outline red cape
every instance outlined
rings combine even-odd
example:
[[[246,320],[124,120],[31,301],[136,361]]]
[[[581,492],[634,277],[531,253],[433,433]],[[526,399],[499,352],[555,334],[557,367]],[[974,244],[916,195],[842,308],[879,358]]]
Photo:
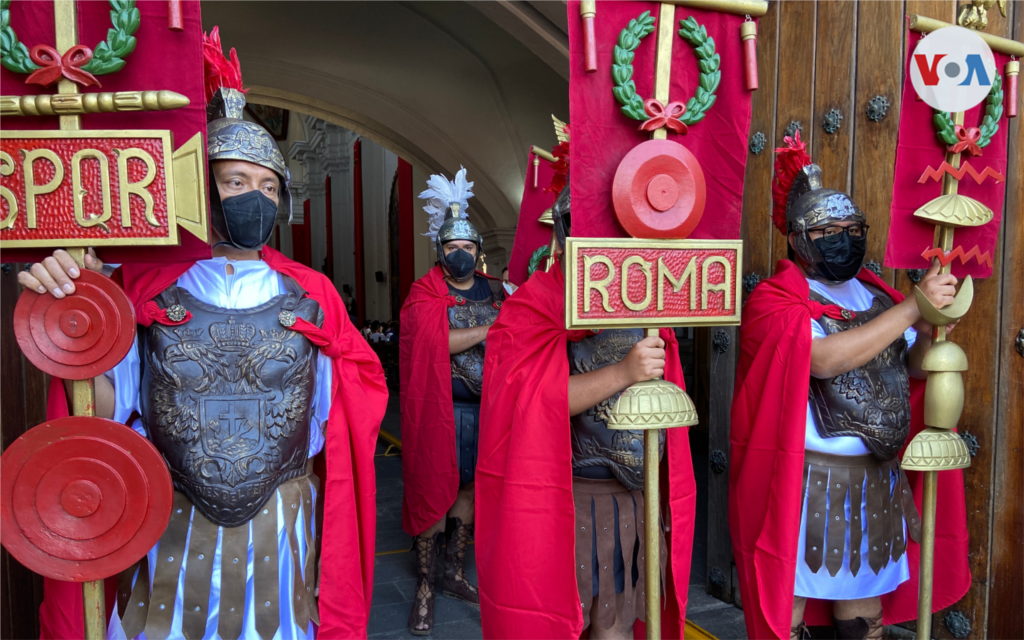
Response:
[[[576,581],[574,519],[569,418],[567,341],[586,334],[565,330],[563,273],[557,268],[547,272],[538,271],[508,299],[488,336],[476,482],[477,559],[484,638],[576,638],[582,631],[582,617]],[[687,428],[668,430],[668,506],[670,510],[668,603],[662,617],[665,638],[682,638],[694,523],[695,491]],[[669,329],[660,334],[667,344],[666,379],[684,386],[676,341]],[[671,575],[680,576],[680,588],[673,593]],[[633,629],[643,637],[641,622]]]
[[[449,346],[449,324],[447,310],[454,302],[440,266],[436,266],[412,285],[400,314],[402,338],[399,342],[400,362],[400,385],[403,492],[403,529],[412,536],[421,534],[442,519],[455,502],[460,480],[457,464]],[[495,280],[491,276],[478,272],[476,276]]]
[[[332,400],[326,436],[327,477],[323,479],[324,521],[321,535],[321,569],[319,593],[320,638],[365,637],[372,593],[375,527],[376,521],[374,455],[379,427],[386,408],[388,394],[381,364],[375,354],[351,323],[334,285],[323,275],[289,259],[269,247],[263,247],[262,258],[274,271],[292,277],[321,307],[325,315],[322,332],[307,336],[332,358]],[[195,264],[188,262],[169,264],[125,264],[119,273],[141,324],[152,323],[152,308],[146,305]],[[47,580],[46,597],[39,613],[44,638],[82,638],[81,588],[76,584]],[[63,391],[58,381],[51,389],[48,418],[68,413]]]
[[[774,276],[758,285],[743,309],[740,357],[731,418],[730,526],[749,638],[788,638],[791,622],[799,533],[811,341],[810,320],[837,313],[840,308],[808,300],[809,287],[801,269],[787,259],[779,262]],[[937,611],[958,601],[970,586],[964,489],[961,471],[939,473],[933,610]],[[911,577],[894,592],[882,597],[885,625],[917,618],[919,545],[911,540],[907,551]],[[912,423],[911,437],[922,429],[922,405],[924,384],[911,380]],[[831,612],[824,601],[810,600],[804,618],[809,625],[831,624]],[[897,303],[905,297],[864,268],[857,278],[885,290]],[[921,505],[920,473],[907,472],[919,510]]]

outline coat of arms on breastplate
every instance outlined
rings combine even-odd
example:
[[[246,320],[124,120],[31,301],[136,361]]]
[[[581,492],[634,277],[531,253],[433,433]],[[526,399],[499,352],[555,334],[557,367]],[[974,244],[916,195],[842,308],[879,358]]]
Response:
[[[256,325],[228,316],[225,322],[210,323],[207,338],[203,328],[159,328],[165,348],[151,350],[147,357],[152,379],[156,429],[181,445],[184,454],[180,470],[193,479],[220,480],[231,487],[276,473],[291,460],[283,460],[282,447],[308,419],[306,412],[310,401],[313,349],[300,353],[290,342],[299,334],[287,329],[257,329]],[[297,446],[294,455],[305,454],[305,447]]]

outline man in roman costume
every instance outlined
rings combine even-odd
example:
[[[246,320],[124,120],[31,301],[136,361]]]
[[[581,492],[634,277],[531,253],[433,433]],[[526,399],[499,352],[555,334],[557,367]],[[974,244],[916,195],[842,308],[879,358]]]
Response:
[[[241,117],[245,102],[237,56],[225,61],[216,27],[204,43],[209,119],[207,145],[214,245],[211,258],[191,263],[123,265],[115,274],[136,308],[139,342],[116,368],[95,379],[96,414],[125,423],[152,441],[167,461],[176,493],[170,521],[157,546],[117,580],[117,603],[108,629],[111,638],[313,638],[317,624],[324,637],[365,637],[371,595],[375,520],[373,450],[388,396],[379,360],[350,323],[337,291],[327,278],[265,246],[278,222],[292,211],[287,168],[271,134]],[[60,297],[73,294],[79,271],[66,252],[59,251],[18,278],[24,286]],[[326,450],[328,471],[323,483],[312,472],[312,457]],[[90,254],[85,267],[100,272],[103,263]],[[318,531],[316,513],[325,496],[322,531]]]
[[[932,327],[923,320],[914,297],[905,297],[863,266],[868,232],[867,217],[848,195],[822,185],[820,168],[812,163],[798,134],[777,151],[774,223],[789,239],[789,259],[780,261],[774,276],[758,285],[743,309],[740,358],[732,415],[730,483],[730,523],[749,637],[807,638],[807,625],[834,624],[839,638],[882,638],[882,624],[914,618],[917,604],[917,545],[921,524],[913,494],[921,489],[900,469],[901,450],[921,424],[922,385],[911,385],[911,378],[924,378],[920,364],[932,341]],[[962,481],[940,489],[942,522],[949,530],[940,540],[935,566],[936,606],[946,607],[964,594],[969,583]],[[955,277],[940,274],[936,264],[917,285],[938,308],[953,302]]]
[[[439,175],[432,175],[420,197],[428,201],[424,209],[431,217],[429,236],[433,238],[438,264],[413,284],[401,311],[400,369],[403,455],[403,528],[415,538],[417,585],[408,625],[414,635],[428,635],[434,626],[434,571],[444,542],[442,592],[446,595],[479,607],[478,589],[466,579],[463,561],[474,523],[474,486],[485,346],[488,331],[497,316],[506,295],[501,281],[475,270],[483,250],[483,239],[468,218],[468,199],[473,195],[463,167],[452,182]]]

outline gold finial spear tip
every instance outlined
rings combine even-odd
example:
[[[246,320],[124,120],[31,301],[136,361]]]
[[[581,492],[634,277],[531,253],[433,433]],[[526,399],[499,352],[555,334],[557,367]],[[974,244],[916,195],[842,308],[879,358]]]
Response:
[[[157,102],[159,106],[159,110],[170,110],[187,107],[190,103],[190,100],[187,96],[168,90],[161,90],[157,92]]]

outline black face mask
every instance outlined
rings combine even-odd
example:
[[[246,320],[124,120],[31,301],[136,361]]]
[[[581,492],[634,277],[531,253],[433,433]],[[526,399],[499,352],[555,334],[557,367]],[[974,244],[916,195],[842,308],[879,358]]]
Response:
[[[261,191],[251,191],[240,195],[231,197],[218,201],[214,198],[211,204],[214,210],[213,223],[227,241],[217,244],[227,244],[245,250],[257,250],[269,241],[276,222],[278,205]]]
[[[462,249],[456,249],[445,256],[445,263],[449,272],[454,279],[459,282],[463,282],[473,275],[476,263],[476,258],[470,253]]]
[[[813,240],[813,244],[817,249],[822,261],[816,265],[821,275],[830,280],[844,282],[854,278],[861,269],[866,251],[866,237],[851,237],[848,232]]]

